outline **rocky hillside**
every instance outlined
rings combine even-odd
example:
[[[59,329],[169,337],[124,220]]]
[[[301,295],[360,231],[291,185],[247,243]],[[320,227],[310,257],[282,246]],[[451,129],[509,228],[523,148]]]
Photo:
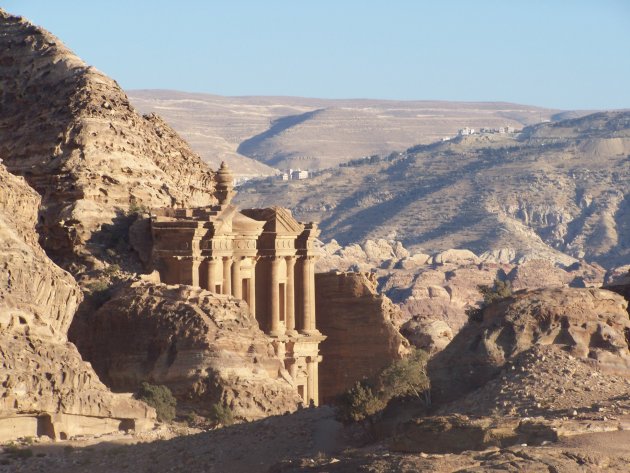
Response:
[[[151,241],[145,216],[147,207],[174,206],[202,206],[215,203],[215,174],[164,121],[155,115],[139,116],[115,81],[82,62],[55,37],[25,20],[0,11],[0,157],[6,166],[0,166],[0,321],[4,328],[0,342],[2,387],[0,438],[11,439],[21,436],[49,436],[56,438],[137,428],[155,419],[155,411],[128,395],[113,395],[68,339],[68,332],[87,360],[94,360],[104,382],[118,391],[134,392],[141,381],[162,381],[173,386],[181,401],[206,393],[202,413],[216,403],[233,408],[237,417],[250,419],[297,409],[299,398],[291,382],[283,376],[282,363],[246,309],[239,301],[213,298],[210,293],[169,290],[154,282],[138,282],[142,267],[138,253],[144,254]],[[151,365],[164,354],[166,367]],[[107,302],[116,291],[125,297]],[[175,362],[176,375],[165,369]],[[117,362],[130,370],[110,368]],[[121,349],[119,340],[129,341]]]
[[[267,206],[270,201],[291,208],[298,219],[320,221],[324,240],[335,238],[343,245],[375,238],[397,239],[414,251],[435,252],[451,248],[468,248],[477,254],[502,250],[520,255],[534,255],[563,264],[581,258],[610,266],[630,263],[630,230],[628,224],[627,180],[630,172],[630,112],[605,112],[574,119],[528,127],[521,135],[493,134],[473,135],[431,145],[415,147],[400,155],[380,160],[365,160],[352,166],[327,170],[312,179],[286,182],[271,180],[255,182],[245,186],[236,198],[243,207],[255,202]]]
[[[240,175],[265,175],[284,168],[321,169],[361,157],[403,150],[413,145],[430,143],[446,137],[455,136],[460,128],[500,127],[508,125],[520,130],[524,126],[555,117],[555,111],[536,107],[505,103],[475,103],[434,101],[332,100],[292,97],[228,97],[163,90],[140,90],[128,92],[133,104],[145,113],[154,112],[164,117],[191,145],[207,161],[215,167],[224,159]]]
[[[525,377],[539,375],[544,371],[532,365],[545,362],[545,354],[527,358],[526,352],[551,346],[567,354],[569,359],[577,359],[586,366],[580,371],[587,373],[595,369],[610,376],[630,377],[630,350],[626,336],[630,331],[626,300],[622,296],[606,290],[590,288],[556,288],[517,292],[512,296],[492,304],[483,310],[483,320],[470,322],[453,340],[446,349],[434,357],[429,366],[436,399],[443,401],[458,399],[478,388],[489,389],[492,385],[488,382],[494,378],[498,384],[513,382],[513,389],[521,389],[528,384]],[[469,406],[477,412],[485,410],[485,416],[494,408],[510,409],[517,406],[520,398],[531,401],[533,407],[537,401],[551,405],[554,398],[566,409],[569,393],[553,393],[541,386],[551,380],[542,376],[531,384],[539,386],[539,398],[527,391],[507,393],[495,386],[497,396],[485,395],[484,403],[480,403],[481,392],[476,391],[477,402],[471,402]],[[504,366],[508,368],[508,376],[496,377]],[[617,391],[626,392],[625,382],[620,383]],[[561,373],[556,373],[555,383],[562,379]],[[518,367],[530,363],[527,371]],[[603,395],[604,391],[601,387],[596,395]],[[455,408],[460,409],[465,405],[460,402]],[[515,383],[514,375],[522,380]],[[564,359],[556,364],[566,365]],[[506,405],[501,405],[501,401],[508,401]]]
[[[70,275],[52,263],[38,244],[34,227],[36,222],[39,197],[21,178],[12,176],[0,163],[0,284],[0,441],[22,436],[48,435],[54,439],[89,433],[97,434],[119,430],[121,425],[139,430],[151,424],[156,414],[145,405],[124,395],[114,395],[100,381],[90,365],[83,361],[75,346],[68,343],[66,334],[82,295],[78,285]]]
[[[104,225],[115,225],[131,206],[205,205],[213,202],[214,176],[207,166],[169,126],[155,115],[140,117],[116,82],[82,61],[51,34],[21,18],[12,16],[0,9],[0,157],[11,173],[24,176],[28,182],[42,197],[38,226],[44,248],[62,266],[69,268],[75,263],[88,268],[98,264],[94,257],[99,258],[105,249],[98,235]]]
[[[295,411],[301,400],[281,359],[276,353],[272,344],[259,328],[244,302],[228,296],[214,294],[199,288],[139,282],[119,291],[85,322],[87,332],[78,343],[81,351],[113,390],[136,392],[143,381],[149,380],[153,383],[167,385],[182,404],[193,408],[199,414],[208,414],[213,403],[228,406],[237,418],[249,420]]]
[[[459,397],[456,403],[441,403],[437,411],[419,414],[412,401],[401,402],[367,424],[344,426],[334,420],[331,408],[308,409],[292,414],[165,441],[99,449],[81,449],[65,455],[45,446],[37,447],[38,455],[22,463],[26,471],[44,468],[48,471],[78,471],[89,463],[93,471],[103,472],[123,469],[152,470],[157,460],[162,468],[188,472],[234,471],[350,473],[360,471],[383,473],[420,471],[505,472],[627,471],[630,464],[630,407],[628,361],[630,354],[625,336],[629,326],[626,301],[620,296],[602,289],[564,289],[525,291],[487,307],[483,319],[459,335],[450,348],[430,362],[437,402]],[[436,369],[453,371],[444,384]],[[449,395],[439,400],[438,393]]]

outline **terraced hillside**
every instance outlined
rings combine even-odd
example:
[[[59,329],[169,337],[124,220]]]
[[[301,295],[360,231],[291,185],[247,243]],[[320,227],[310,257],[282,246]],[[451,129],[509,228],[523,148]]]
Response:
[[[293,97],[229,97],[160,90],[140,90],[128,92],[132,103],[144,113],[155,112],[161,116],[182,135],[201,156],[215,168],[223,159],[240,175],[268,175],[285,168],[321,169],[364,156],[376,154],[387,154],[419,144],[425,144],[456,135],[459,128],[499,127],[509,125],[517,129],[548,119],[555,119],[569,113],[529,106],[506,103],[478,103],[431,101],[400,101],[352,99],[344,100],[330,100]]]
[[[291,208],[299,219],[321,221],[323,239],[335,238],[342,244],[377,238],[395,239],[403,242],[407,248],[431,252],[452,248],[468,248],[478,253],[510,247],[522,253],[533,253],[559,261],[565,260],[563,254],[607,264],[630,263],[630,208],[627,182],[630,175],[630,112],[602,112],[583,117],[531,126],[518,135],[494,134],[469,136],[410,149],[403,153],[378,160],[361,160],[350,166],[327,169],[310,180],[285,182],[269,179],[248,184],[242,188],[237,198],[241,205],[282,205]]]

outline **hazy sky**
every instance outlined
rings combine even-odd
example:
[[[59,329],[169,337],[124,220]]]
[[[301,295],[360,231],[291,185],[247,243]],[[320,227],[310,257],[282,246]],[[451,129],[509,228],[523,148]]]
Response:
[[[229,95],[287,95],[332,98],[360,98],[429,99],[477,101],[505,101],[567,109],[630,107],[630,0],[473,0],[406,0],[249,0],[3,0],[0,5],[11,13],[23,15],[57,35],[82,58],[117,80],[126,89],[159,88]]]

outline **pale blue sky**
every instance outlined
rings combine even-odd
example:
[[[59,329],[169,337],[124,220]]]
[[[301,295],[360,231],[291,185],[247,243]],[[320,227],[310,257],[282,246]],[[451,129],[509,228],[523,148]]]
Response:
[[[507,101],[565,109],[596,108],[630,108],[630,0],[476,0],[408,1],[332,0],[206,0],[2,0],[2,7],[49,29],[89,63],[116,79],[125,89],[160,88],[228,95],[286,95],[333,98],[437,99],[475,101]]]

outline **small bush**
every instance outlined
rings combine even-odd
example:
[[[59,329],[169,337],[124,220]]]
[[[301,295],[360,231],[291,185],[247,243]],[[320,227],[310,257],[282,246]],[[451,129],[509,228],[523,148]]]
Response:
[[[96,308],[98,308],[103,305],[112,297],[113,287],[103,280],[91,282],[87,287],[85,293],[86,299],[90,301],[92,305]]]
[[[4,453],[6,455],[11,459],[25,459],[29,458],[33,456],[33,451],[29,448],[22,448],[15,444],[11,443],[3,447]]]
[[[383,397],[388,400],[398,397],[407,397],[412,396],[420,398],[428,391],[430,385],[426,370],[428,358],[427,354],[421,350],[415,350],[411,355],[406,358],[396,361],[386,368],[382,372],[379,376],[379,387]]]
[[[341,420],[349,422],[357,422],[365,420],[384,409],[386,403],[382,400],[374,393],[372,388],[365,382],[357,382],[354,386],[347,391],[343,397],[339,412]]]
[[[140,216],[144,214],[149,213],[149,209],[146,205],[140,204],[135,201],[133,201],[129,206],[127,211],[126,214],[128,216]]]
[[[482,294],[484,302],[484,306],[490,305],[492,303],[499,300],[512,296],[512,287],[510,281],[504,281],[496,279],[492,287],[485,285],[479,285],[478,288],[479,292]]]
[[[160,422],[170,422],[174,419],[176,412],[176,408],[177,402],[169,388],[163,385],[153,385],[143,381],[141,388],[136,395],[136,398],[143,401],[156,409],[157,417]]]
[[[121,270],[120,265],[116,264],[110,264],[104,269],[103,273],[108,277],[113,277],[119,274]]]
[[[430,383],[426,373],[426,367],[428,356],[421,350],[415,350],[409,357],[394,362],[380,373],[373,384],[366,382],[358,382],[343,395],[338,412],[340,419],[347,422],[357,422],[369,419],[383,410],[392,400],[397,398],[414,397],[422,399],[428,406],[430,402],[429,391]]]
[[[227,406],[220,403],[215,403],[210,408],[210,412],[209,417],[212,422],[219,425],[228,426],[234,424],[234,418],[232,410]]]
[[[184,416],[184,420],[190,428],[197,424],[197,417],[194,412],[189,412]]]
[[[503,281],[496,278],[492,286],[484,285],[478,285],[477,288],[483,297],[483,301],[479,307],[470,307],[465,310],[466,315],[468,316],[469,320],[476,322],[481,322],[483,319],[483,309],[494,302],[500,300],[507,298],[512,296],[512,287],[510,281]]]

